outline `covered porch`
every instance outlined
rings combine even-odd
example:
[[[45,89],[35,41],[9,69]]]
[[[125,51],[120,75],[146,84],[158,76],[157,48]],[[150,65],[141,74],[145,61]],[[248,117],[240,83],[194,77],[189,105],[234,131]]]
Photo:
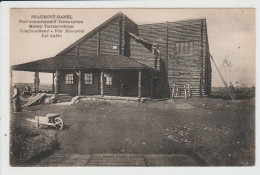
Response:
[[[98,96],[103,97],[105,96],[110,97],[114,96],[121,97],[134,97],[139,99],[144,98],[154,98],[154,85],[158,71],[143,64],[137,62],[121,55],[93,55],[84,57],[78,56],[58,56],[32,62],[12,66],[12,70],[19,71],[26,71],[35,72],[34,76],[36,93],[40,82],[39,77],[40,72],[53,73],[53,84],[52,89],[54,94],[69,94],[72,96]]]

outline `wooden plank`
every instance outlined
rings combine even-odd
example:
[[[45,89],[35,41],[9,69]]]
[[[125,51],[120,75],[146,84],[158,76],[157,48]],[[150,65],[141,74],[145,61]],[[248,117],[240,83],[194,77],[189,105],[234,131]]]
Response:
[[[40,98],[42,98],[47,94],[45,93],[38,93],[35,97],[31,98],[27,103],[22,106],[24,107],[28,107],[36,103],[40,100],[42,99]]]
[[[100,86],[101,96],[104,96],[104,81],[103,83],[104,77],[104,71],[102,68],[100,76]]]
[[[141,91],[141,86],[142,78],[142,74],[141,70],[138,70],[138,97],[140,101],[142,96]]]
[[[87,166],[146,166],[143,155],[139,154],[94,154],[88,163]]]

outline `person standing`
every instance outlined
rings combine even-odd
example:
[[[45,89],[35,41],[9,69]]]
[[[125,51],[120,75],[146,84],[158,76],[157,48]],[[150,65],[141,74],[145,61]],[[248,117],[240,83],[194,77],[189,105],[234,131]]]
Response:
[[[31,89],[29,85],[27,84],[26,84],[24,92],[24,97],[27,98],[31,96]]]
[[[13,112],[15,113],[17,112],[21,112],[22,110],[20,103],[20,93],[18,87],[17,88],[16,83],[14,86],[12,100],[13,98]]]
[[[231,81],[229,87],[232,93],[236,92],[235,91],[234,87],[232,83]]]

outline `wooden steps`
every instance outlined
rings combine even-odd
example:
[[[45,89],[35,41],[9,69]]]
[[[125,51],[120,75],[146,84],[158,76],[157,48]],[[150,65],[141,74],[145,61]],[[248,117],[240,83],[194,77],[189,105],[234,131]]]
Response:
[[[187,155],[181,154],[124,154],[95,154],[91,155],[85,154],[62,154],[56,153],[40,161],[36,166],[39,167],[46,167],[53,166],[51,167],[74,166],[194,166],[198,165],[196,161]]]
[[[143,155],[133,154],[128,155],[122,154],[95,154],[97,155],[93,155],[89,162],[87,166],[146,166]]]
[[[72,100],[72,96],[68,94],[58,94],[58,98],[59,102],[70,102]]]
[[[30,98],[28,102],[27,103],[22,106],[24,107],[29,107],[36,104],[43,102],[42,100],[46,94],[47,93],[37,93],[34,97]]]

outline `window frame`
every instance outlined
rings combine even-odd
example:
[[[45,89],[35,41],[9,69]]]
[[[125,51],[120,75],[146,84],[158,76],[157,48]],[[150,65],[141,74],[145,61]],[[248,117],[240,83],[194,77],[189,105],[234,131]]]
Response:
[[[108,86],[112,86],[113,84],[113,75],[110,73],[105,73],[104,75],[105,81],[105,85]]]
[[[65,84],[68,85],[73,85],[74,83],[74,77],[73,73],[66,73],[65,78]]]
[[[175,53],[179,55],[184,56],[194,55],[194,41],[176,41],[175,44]]]
[[[92,85],[93,83],[93,73],[86,73],[88,72],[84,73],[84,85]]]

